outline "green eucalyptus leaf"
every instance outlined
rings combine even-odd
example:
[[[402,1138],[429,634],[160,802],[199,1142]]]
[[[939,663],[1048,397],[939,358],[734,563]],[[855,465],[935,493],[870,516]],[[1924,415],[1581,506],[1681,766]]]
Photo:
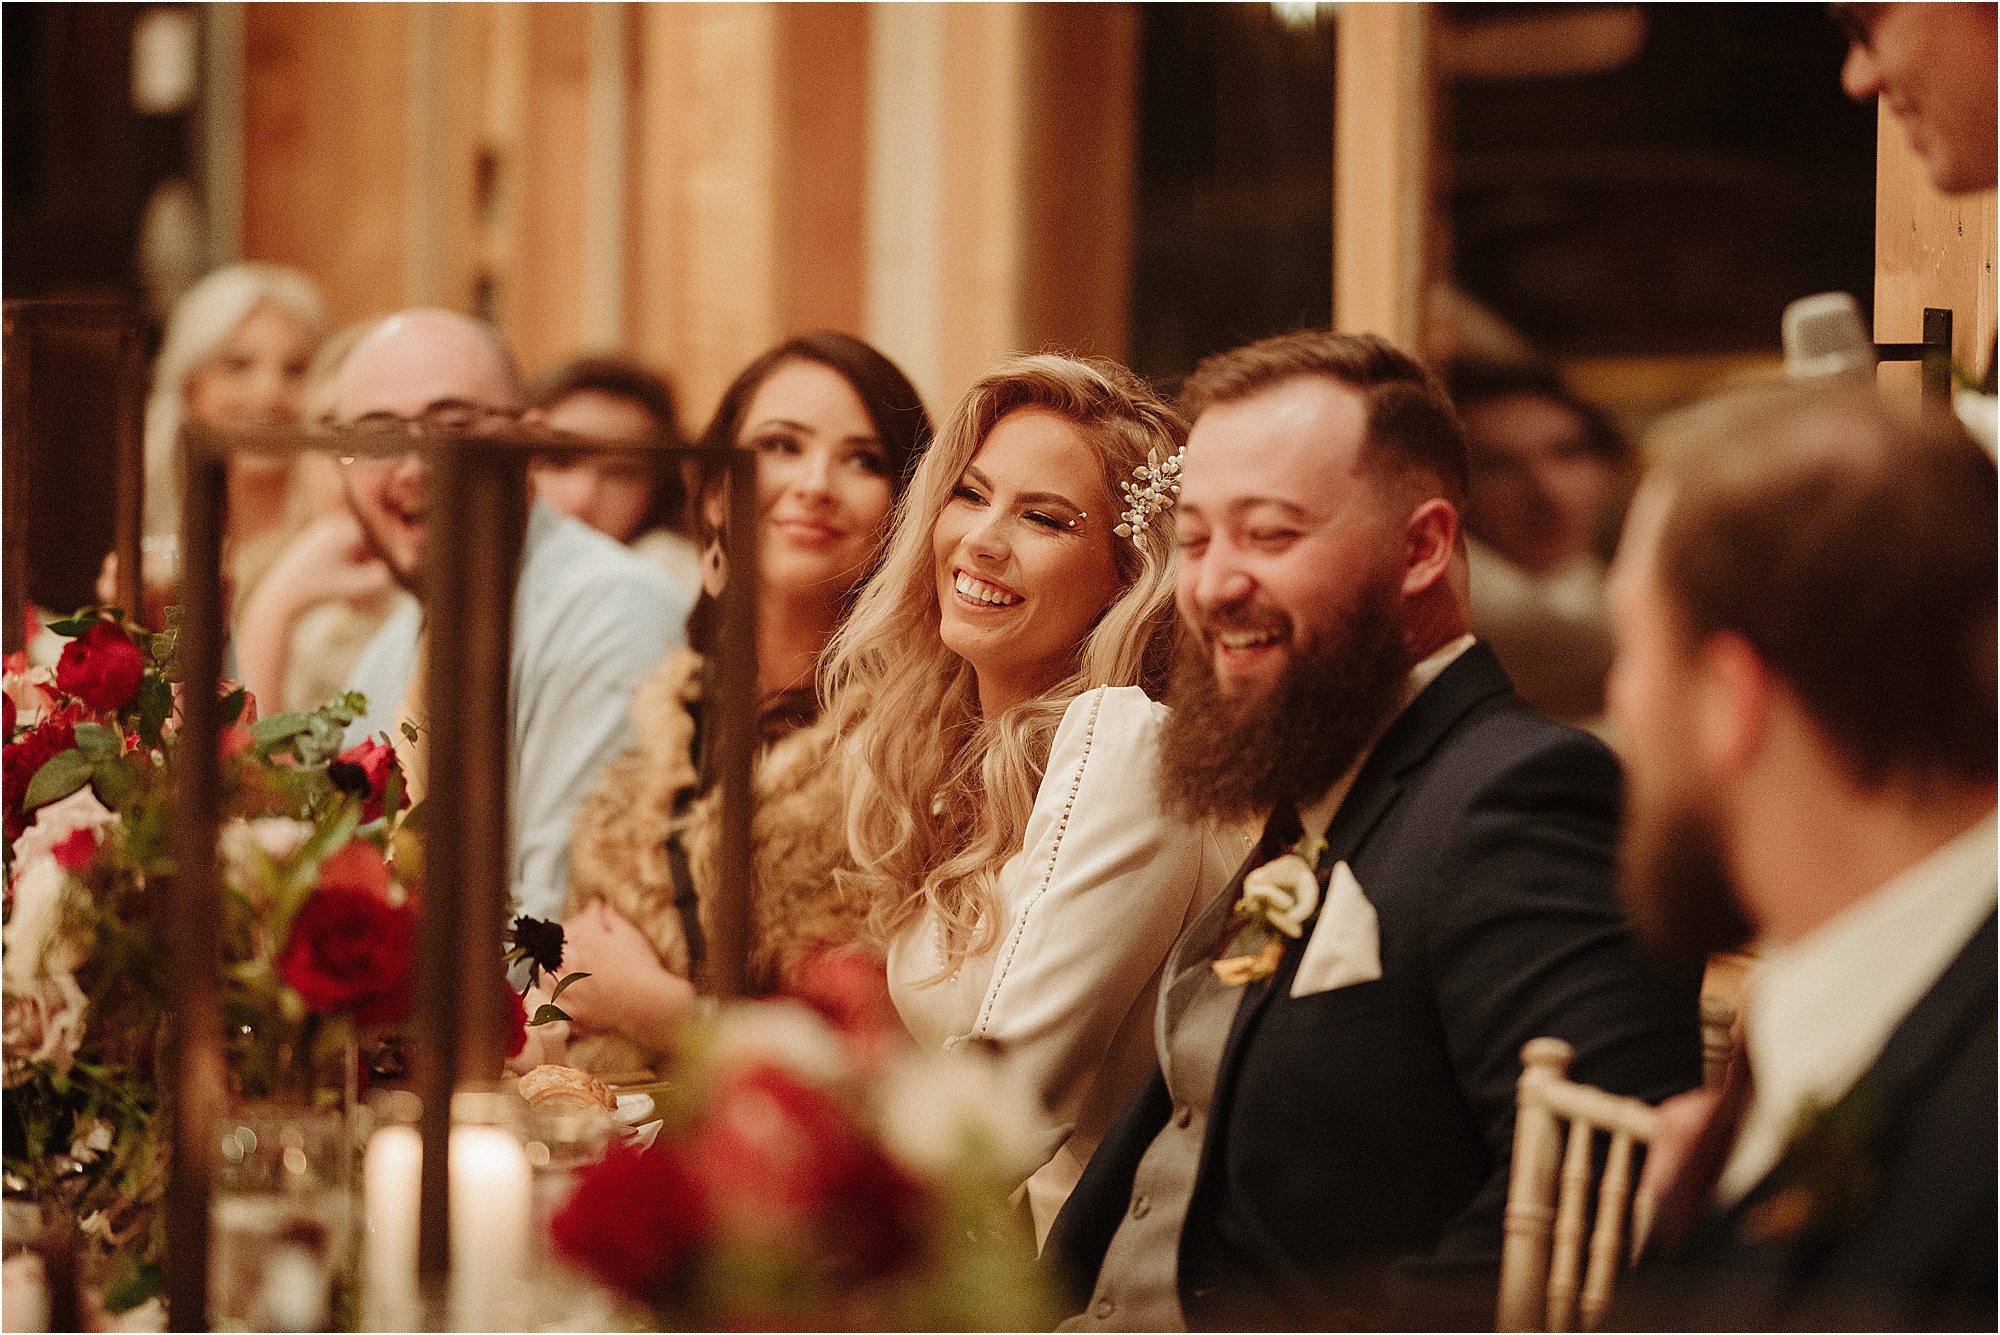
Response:
[[[558,1007],[549,1003],[543,1003],[527,1023],[528,1027],[536,1027],[559,1021],[568,1021],[571,1017]]]
[[[117,731],[103,724],[92,722],[81,722],[76,725],[74,732],[76,747],[93,763],[119,755],[122,749],[122,739]]]
[[[161,676],[148,675],[142,678],[136,698],[138,717],[138,734],[143,745],[150,749],[160,745],[165,722],[170,715],[173,707],[172,684]]]
[[[29,783],[23,798],[23,809],[32,809],[71,795],[91,781],[92,763],[80,750],[72,748],[56,754],[41,766]]]
[[[99,801],[107,808],[114,809],[138,786],[138,779],[122,760],[114,758],[100,763],[93,768],[92,787]]]
[[[253,742],[259,751],[268,754],[308,729],[311,725],[311,716],[297,711],[284,711],[258,720],[251,728]]]
[[[551,1003],[558,999],[561,995],[572,983],[591,976],[588,972],[571,972],[559,980],[551,995]]]

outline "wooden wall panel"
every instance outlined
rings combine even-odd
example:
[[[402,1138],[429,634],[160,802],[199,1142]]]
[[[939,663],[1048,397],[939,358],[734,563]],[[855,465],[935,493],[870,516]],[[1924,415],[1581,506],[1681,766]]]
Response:
[[[403,304],[407,193],[407,7],[393,4],[246,5],[244,251],[247,257],[297,265],[321,284],[336,326]]]
[[[526,6],[526,103],[518,151],[517,188],[512,201],[518,225],[512,273],[512,290],[505,328],[525,369],[538,370],[573,355],[581,346],[588,118],[591,5],[538,3]]]
[[[942,255],[935,410],[940,415],[996,358],[1024,348],[1022,313],[1025,210],[1022,203],[1027,115],[1024,73],[1028,29],[1025,7],[1012,4],[946,4],[944,8],[942,104]]]
[[[1883,103],[1878,111],[1876,223],[1875,339],[1879,342],[1921,342],[1923,307],[1948,307],[1954,310],[1954,360],[1975,372],[1983,370],[1992,351],[1996,325],[1996,194],[1992,191],[1954,198],[1936,192],[1902,128]],[[1920,388],[1920,370],[1915,363],[1885,364],[1880,370],[1881,383],[1914,402]]]
[[[1411,3],[1349,4],[1340,9],[1335,81],[1334,327],[1342,332],[1379,334],[1412,353],[1417,350],[1425,265],[1432,248],[1427,232],[1433,212],[1430,206],[1431,95],[1428,6]]]
[[[1025,176],[1026,241],[1021,319],[1023,344],[1123,359],[1128,353],[1137,103],[1138,14],[1132,5],[1036,5],[1029,10],[1027,165]]]
[[[787,5],[780,10],[776,36],[781,128],[778,150],[775,255],[779,268],[775,295],[778,327],[786,336],[818,328],[831,328],[858,335],[862,326],[865,233],[864,212],[867,102],[868,6],[851,3]]]

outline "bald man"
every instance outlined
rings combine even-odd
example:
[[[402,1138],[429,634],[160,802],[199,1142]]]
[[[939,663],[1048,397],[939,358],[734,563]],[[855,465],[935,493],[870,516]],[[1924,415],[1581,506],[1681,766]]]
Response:
[[[574,813],[604,764],[634,742],[628,712],[633,690],[672,648],[681,646],[693,592],[598,532],[536,501],[530,514],[515,604],[510,678],[511,888],[515,912],[553,920],[559,914],[567,878],[569,834]],[[457,431],[508,425],[522,418],[523,389],[512,356],[490,327],[454,312],[421,308],[391,316],[366,335],[344,362],[333,389],[333,420],[349,428],[402,426]],[[369,542],[404,587],[419,591],[427,519],[424,465],[414,454],[357,458],[344,465],[346,489]],[[349,745],[386,731],[393,739],[417,672],[423,629],[422,607],[413,605],[386,622],[357,667],[349,688],[366,693],[369,711],[349,728]],[[421,701],[410,699],[409,715],[422,716]]]

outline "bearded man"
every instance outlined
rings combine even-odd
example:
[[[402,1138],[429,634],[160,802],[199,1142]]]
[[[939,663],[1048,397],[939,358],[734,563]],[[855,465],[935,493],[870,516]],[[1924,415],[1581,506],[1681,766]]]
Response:
[[[1159,1068],[1101,1144],[1055,1225],[1046,1252],[1080,1310],[1067,1329],[1329,1329],[1491,1321],[1522,1045],[1542,1035],[1573,1044],[1575,1078],[1655,1101],[1700,1082],[1695,980],[1661,973],[1634,951],[1611,884],[1620,779],[1615,761],[1595,739],[1536,716],[1514,693],[1493,654],[1467,634],[1466,555],[1458,524],[1468,481],[1464,437],[1440,384],[1418,365],[1377,338],[1300,332],[1208,359],[1188,381],[1182,403],[1193,424],[1174,513],[1180,549],[1178,604],[1188,634],[1162,745],[1163,800],[1192,818],[1265,821],[1265,836],[1231,889],[1184,933],[1164,967],[1158,1012]],[[1471,1307],[1426,1304],[1426,1283],[1470,1270]],[[1261,919],[1234,914],[1242,889],[1272,910]]]
[[[1744,1040],[1721,1090],[1690,1095],[1662,1118],[1672,1126],[1691,1108],[1699,1130],[1683,1154],[1669,1140],[1648,1172],[1677,1157],[1681,1166],[1661,1203],[1646,1268],[1627,1297],[1633,1328],[1994,1329],[2000,1151],[1996,1151],[1996,480],[1994,462],[1947,416],[1904,420],[1867,387],[1788,385],[1741,392],[1662,426],[1614,568],[1612,610],[1620,646],[1607,693],[1631,779],[1625,882],[1641,930],[1692,958],[1761,938],[1761,959],[1744,1004]]]

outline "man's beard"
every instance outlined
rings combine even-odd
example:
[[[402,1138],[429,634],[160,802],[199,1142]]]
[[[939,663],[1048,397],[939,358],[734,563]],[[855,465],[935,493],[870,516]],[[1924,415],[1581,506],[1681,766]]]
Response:
[[[1728,869],[1722,836],[1713,810],[1698,801],[1679,797],[1653,804],[1634,800],[1629,781],[1620,860],[1620,885],[1625,904],[1642,940],[1665,956],[1699,968],[1712,953],[1739,950],[1755,935],[1755,927],[1742,908]]]
[[[1215,676],[1209,647],[1199,634],[1184,634],[1167,695],[1171,711],[1162,734],[1161,795],[1167,809],[1194,819],[1242,820],[1260,816],[1281,800],[1305,804],[1324,794],[1343,776],[1401,706],[1410,664],[1395,588],[1382,583],[1363,590],[1342,624],[1330,634],[1296,644],[1297,655],[1271,690],[1227,696]]]

